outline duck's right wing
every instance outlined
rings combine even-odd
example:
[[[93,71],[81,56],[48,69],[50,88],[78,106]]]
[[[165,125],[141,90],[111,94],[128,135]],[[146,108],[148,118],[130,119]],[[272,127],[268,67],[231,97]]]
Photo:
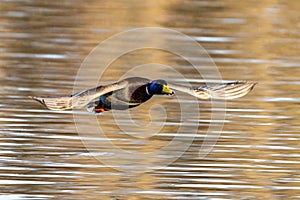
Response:
[[[168,84],[170,88],[183,92],[187,93],[200,99],[233,99],[241,97],[249,93],[254,87],[257,83],[258,82],[248,81],[234,81],[236,82],[232,82],[214,85],[207,85],[196,88],[191,88],[184,86],[172,84]]]
[[[86,90],[76,93],[70,96],[54,97],[30,97],[33,99],[39,102],[47,107],[48,109],[53,110],[61,110],[76,109],[81,108],[85,106],[91,101],[100,96],[123,88],[126,87],[127,83],[126,81],[121,81],[116,83],[108,85],[102,86],[100,86]]]

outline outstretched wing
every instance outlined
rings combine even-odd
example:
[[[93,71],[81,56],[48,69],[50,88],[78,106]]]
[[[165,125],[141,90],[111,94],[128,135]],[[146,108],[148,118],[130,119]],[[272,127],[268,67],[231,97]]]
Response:
[[[125,87],[127,83],[126,81],[122,81],[109,85],[104,86],[100,86],[86,90],[76,93],[70,96],[54,97],[30,97],[32,98],[44,105],[49,109],[52,110],[65,110],[77,108],[81,108],[85,106],[91,101],[96,98],[97,98],[102,95],[121,89]]]
[[[233,99],[241,97],[249,93],[254,87],[257,83],[252,81],[235,81],[237,82],[233,82],[215,85],[210,86],[208,85],[203,86],[196,88],[195,89],[184,86],[173,84],[168,84],[170,88],[183,92],[187,93],[200,99],[210,99],[208,98],[217,99]]]

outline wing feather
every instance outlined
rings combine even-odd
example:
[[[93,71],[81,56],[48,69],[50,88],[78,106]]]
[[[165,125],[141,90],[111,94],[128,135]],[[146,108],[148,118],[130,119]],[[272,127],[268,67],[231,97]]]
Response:
[[[81,108],[85,106],[91,101],[96,98],[107,93],[124,88],[126,86],[127,82],[125,81],[121,81],[110,85],[102,86],[100,86],[86,90],[76,93],[70,96],[54,97],[30,97],[33,99],[39,102],[47,107],[48,109],[53,110],[64,110]]]
[[[183,92],[187,93],[200,99],[210,99],[208,98],[217,99],[233,99],[238,98],[244,96],[250,92],[254,87],[257,83],[252,81],[238,81],[234,82],[231,82],[222,84],[214,85],[207,85],[196,88],[195,89],[184,86],[173,84],[168,84],[170,88]]]

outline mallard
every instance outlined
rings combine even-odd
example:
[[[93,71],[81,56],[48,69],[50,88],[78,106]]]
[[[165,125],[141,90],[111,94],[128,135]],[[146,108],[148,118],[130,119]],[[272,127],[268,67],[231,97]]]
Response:
[[[196,88],[192,88],[175,84],[171,84],[164,80],[159,79],[152,81],[146,78],[138,77],[130,77],[132,78],[127,78],[112,84],[100,86],[76,93],[69,96],[55,97],[31,97],[44,105],[49,109],[54,110],[60,110],[79,109],[86,106],[88,110],[98,113],[114,109],[119,110],[126,110],[138,106],[152,98],[155,95],[169,95],[171,96],[175,94],[174,90],[183,92],[196,97],[199,99],[207,99],[211,98],[216,99],[233,99],[241,97],[250,92],[256,84],[256,82],[248,81],[238,81],[208,86],[207,85]]]

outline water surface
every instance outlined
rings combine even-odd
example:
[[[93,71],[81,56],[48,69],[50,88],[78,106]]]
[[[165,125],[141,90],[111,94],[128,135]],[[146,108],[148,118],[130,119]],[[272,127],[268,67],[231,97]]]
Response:
[[[0,147],[0,183],[1,199],[217,199],[300,199],[300,170],[299,129],[300,99],[298,94],[300,73],[299,2],[286,0],[274,1],[172,1],[164,2],[142,1],[116,1],[112,2],[63,0],[59,1],[42,1],[20,0],[18,1],[0,1],[0,85]],[[119,165],[130,167],[129,171],[117,171],[113,166],[101,163],[89,154],[76,130],[73,114],[85,116],[89,115],[85,110],[73,111],[49,111],[27,97],[33,95],[60,95],[71,94],[78,69],[85,58],[98,43],[117,33],[134,28],[150,26],[172,28],[190,36],[203,46],[214,60],[224,80],[254,80],[259,82],[253,92],[243,98],[227,102],[227,110],[223,130],[212,152],[206,158],[199,158],[198,153],[211,121],[211,106],[209,102],[201,101],[200,108],[201,118],[189,118],[191,130],[197,128],[197,134],[192,144],[179,159],[161,169],[140,173],[140,167],[150,166],[154,168],[160,164],[149,160],[143,160],[139,163],[125,163],[120,161]],[[179,103],[189,106],[196,101],[182,93],[180,102],[170,98],[156,98],[146,104],[131,111],[135,124],[145,124],[149,123],[149,110],[151,106],[160,104],[166,107],[167,123],[158,135],[150,137],[144,135],[148,129],[138,129],[127,123],[129,119],[121,112],[118,117],[119,122],[131,133],[127,135],[116,124],[111,112],[97,116],[99,122],[113,143],[121,148],[138,152],[153,152],[165,146],[173,137],[181,125]],[[167,52],[155,51],[148,49],[129,53],[112,63],[110,70],[102,79],[102,83],[112,82],[118,79],[134,66],[155,62],[171,66],[185,76],[193,87],[205,83],[187,62]],[[162,69],[158,74],[180,84],[180,79],[169,74],[168,70]],[[189,141],[191,136],[188,131],[179,135],[182,141]],[[111,156],[104,146],[99,152],[99,156],[107,157]],[[154,121],[157,127],[164,116],[156,115]],[[203,65],[203,70],[209,73],[209,69]],[[92,70],[98,71],[97,63]],[[84,80],[82,87],[89,83]],[[178,150],[173,149],[170,155]]]

